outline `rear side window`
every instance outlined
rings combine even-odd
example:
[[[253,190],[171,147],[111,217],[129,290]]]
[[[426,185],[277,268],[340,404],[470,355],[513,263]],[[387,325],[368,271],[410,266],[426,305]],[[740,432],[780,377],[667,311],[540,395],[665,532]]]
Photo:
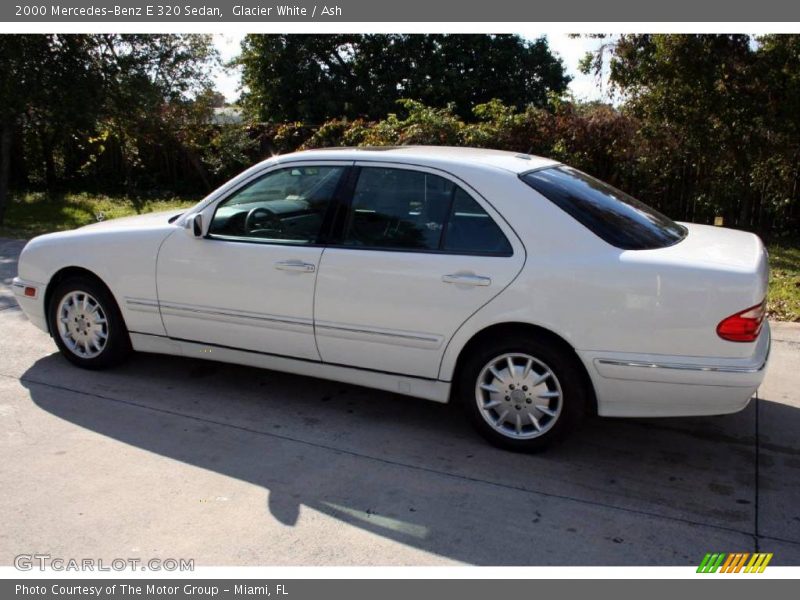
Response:
[[[467,254],[512,255],[512,249],[503,232],[477,202],[452,181],[430,173],[405,169],[370,167],[361,167],[354,191],[343,240],[344,246],[399,250],[432,251]]]
[[[576,169],[566,166],[557,166],[521,174],[521,180],[544,196],[606,242],[621,249],[638,250],[663,248],[677,243],[686,236],[686,229],[652,208],[621,191]]]
[[[450,252],[511,256],[512,252],[512,247],[503,233],[492,219],[477,203],[474,199],[458,187],[455,192],[452,208],[449,218],[443,242],[443,249]]]
[[[439,248],[443,226],[455,185],[442,177],[418,171],[387,168],[361,167],[353,195],[350,217],[344,241],[345,245],[377,248],[434,250]]]

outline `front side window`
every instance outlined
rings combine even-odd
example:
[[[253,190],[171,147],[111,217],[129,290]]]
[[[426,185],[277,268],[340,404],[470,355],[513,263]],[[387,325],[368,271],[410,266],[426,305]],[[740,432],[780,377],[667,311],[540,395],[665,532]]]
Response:
[[[321,232],[325,215],[332,201],[340,179],[346,168],[341,166],[299,166],[272,171],[234,194],[218,205],[209,229],[209,234],[213,237],[299,244],[308,244],[316,242]]]
[[[635,250],[663,248],[679,242],[686,236],[686,229],[652,208],[621,191],[576,169],[564,165],[532,171],[519,176],[523,181],[578,221],[603,240],[621,249]]]
[[[343,239],[344,246],[400,250],[435,251],[473,254],[512,254],[511,246],[503,233],[492,219],[474,199],[452,181],[436,175],[419,171],[392,168],[362,167],[356,183]]]

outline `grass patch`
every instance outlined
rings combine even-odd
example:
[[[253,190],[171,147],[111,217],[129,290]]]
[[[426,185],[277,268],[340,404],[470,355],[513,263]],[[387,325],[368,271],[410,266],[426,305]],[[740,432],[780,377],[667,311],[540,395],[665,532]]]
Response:
[[[98,221],[145,213],[191,207],[199,198],[108,196],[99,194],[79,193],[49,194],[41,192],[31,192],[12,196],[6,208],[5,223],[0,229],[0,237],[28,238],[45,233],[72,229]]]
[[[768,247],[770,258],[770,275],[768,305],[768,318],[784,321],[800,322],[800,238],[791,242],[785,241],[772,244]]]

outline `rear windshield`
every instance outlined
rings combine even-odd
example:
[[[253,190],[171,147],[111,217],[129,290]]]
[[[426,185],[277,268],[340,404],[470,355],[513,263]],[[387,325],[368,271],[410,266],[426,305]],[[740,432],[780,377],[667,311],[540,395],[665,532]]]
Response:
[[[551,201],[605,241],[621,249],[636,250],[663,248],[681,241],[686,235],[686,229],[650,207],[621,191],[576,169],[566,166],[556,166],[529,172],[520,176],[524,182]]]

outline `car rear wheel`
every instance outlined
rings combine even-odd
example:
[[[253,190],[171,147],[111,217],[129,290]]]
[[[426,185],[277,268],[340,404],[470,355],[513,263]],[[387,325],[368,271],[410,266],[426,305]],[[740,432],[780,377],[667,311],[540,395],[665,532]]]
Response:
[[[130,339],[118,306],[109,292],[100,282],[88,277],[73,277],[59,283],[53,293],[49,305],[48,315],[50,330],[61,353],[72,363],[84,368],[97,369],[109,367],[120,363],[131,353]]]
[[[528,335],[511,340],[493,342],[473,352],[461,369],[457,383],[458,398],[469,419],[481,435],[494,445],[513,451],[526,452],[540,451],[564,438],[578,424],[586,405],[586,393],[583,375],[574,356],[559,345],[543,337]]]

